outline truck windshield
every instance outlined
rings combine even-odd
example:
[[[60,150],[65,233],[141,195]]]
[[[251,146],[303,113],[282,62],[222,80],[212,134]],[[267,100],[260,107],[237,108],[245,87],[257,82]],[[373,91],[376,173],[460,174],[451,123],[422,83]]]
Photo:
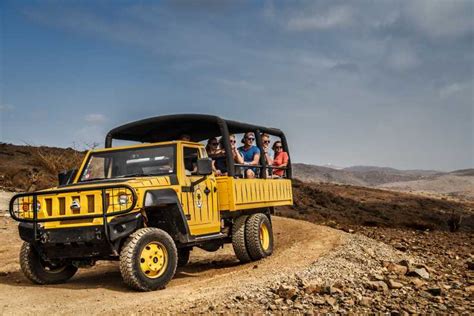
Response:
[[[79,182],[117,178],[134,177],[143,176],[175,174],[175,146],[160,146],[158,147],[149,147],[133,149],[117,150],[113,151],[92,153],[89,158],[83,170]]]

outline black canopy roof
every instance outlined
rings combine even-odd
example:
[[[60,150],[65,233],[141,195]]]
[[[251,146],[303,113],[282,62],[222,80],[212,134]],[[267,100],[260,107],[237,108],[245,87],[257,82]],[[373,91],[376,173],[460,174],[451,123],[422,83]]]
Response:
[[[179,139],[183,134],[189,135],[192,141],[201,141],[209,138],[226,134],[243,133],[250,131],[258,131],[267,133],[277,136],[283,136],[283,132],[279,129],[260,126],[223,119],[217,116],[198,114],[178,114],[176,115],[170,115],[154,117],[128,123],[110,130],[107,136],[106,143],[106,147],[110,147],[112,139],[116,139],[143,142],[155,142],[175,140]]]

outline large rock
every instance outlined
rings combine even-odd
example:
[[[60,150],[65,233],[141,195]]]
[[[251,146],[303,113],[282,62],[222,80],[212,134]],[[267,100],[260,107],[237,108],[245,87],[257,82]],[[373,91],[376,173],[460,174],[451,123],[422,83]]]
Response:
[[[386,268],[387,268],[387,270],[394,273],[398,275],[405,275],[409,269],[405,266],[393,263],[389,263]]]
[[[276,292],[281,298],[288,299],[293,299],[295,296],[296,298],[297,290],[295,287],[287,285],[282,285],[284,284],[280,285],[276,291]]]
[[[415,278],[411,280],[411,282],[417,290],[418,289],[419,289],[423,287],[426,283],[418,278]]]
[[[322,293],[324,288],[324,284],[322,282],[318,281],[314,281],[309,283],[308,283],[303,286],[303,291],[308,294],[318,294]]]
[[[386,292],[388,291],[388,287],[386,283],[382,281],[368,281],[367,283],[366,281],[365,287],[371,290],[375,291]]]
[[[403,287],[404,285],[401,283],[391,279],[388,280],[388,285],[390,289],[399,289]]]
[[[425,268],[418,268],[411,270],[406,274],[410,276],[420,277],[426,280],[428,280],[430,277],[429,273],[427,272]]]

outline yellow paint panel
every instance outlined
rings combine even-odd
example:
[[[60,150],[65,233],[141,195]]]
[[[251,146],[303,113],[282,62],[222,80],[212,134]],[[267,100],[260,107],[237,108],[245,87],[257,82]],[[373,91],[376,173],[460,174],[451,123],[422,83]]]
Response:
[[[242,210],[246,209],[276,206],[289,205],[293,204],[291,180],[285,179],[236,179],[229,177],[218,177],[217,180],[219,203],[219,210]]]

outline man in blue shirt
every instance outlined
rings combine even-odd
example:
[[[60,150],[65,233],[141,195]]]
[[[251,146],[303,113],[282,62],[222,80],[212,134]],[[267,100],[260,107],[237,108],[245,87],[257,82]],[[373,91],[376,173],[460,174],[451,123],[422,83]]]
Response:
[[[253,132],[247,132],[244,137],[242,141],[244,145],[238,148],[239,152],[240,152],[244,159],[244,164],[249,165],[259,165],[260,157],[260,149],[256,146],[252,145],[255,140],[255,136]],[[246,178],[255,178],[256,168],[244,168]]]

